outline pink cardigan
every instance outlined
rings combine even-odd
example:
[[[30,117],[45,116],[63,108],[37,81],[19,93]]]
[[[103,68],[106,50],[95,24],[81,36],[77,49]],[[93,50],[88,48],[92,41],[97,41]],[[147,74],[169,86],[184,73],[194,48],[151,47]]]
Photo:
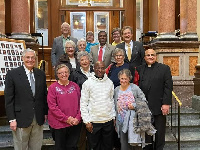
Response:
[[[69,127],[70,125],[66,123],[67,119],[71,116],[78,119],[79,121],[81,120],[80,105],[80,90],[79,86],[75,83],[71,81],[70,81],[68,85],[67,86],[61,85],[57,82],[53,83],[48,89],[48,94],[47,98],[49,110],[48,111],[48,122],[51,127],[55,129],[66,128],[64,127]]]

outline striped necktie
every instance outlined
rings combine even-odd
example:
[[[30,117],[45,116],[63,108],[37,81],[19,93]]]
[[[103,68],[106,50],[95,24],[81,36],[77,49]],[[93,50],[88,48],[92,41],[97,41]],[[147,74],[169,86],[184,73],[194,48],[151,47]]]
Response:
[[[34,72],[30,71],[30,79],[31,89],[32,91],[34,97],[35,95],[35,82],[33,78],[33,73]]]

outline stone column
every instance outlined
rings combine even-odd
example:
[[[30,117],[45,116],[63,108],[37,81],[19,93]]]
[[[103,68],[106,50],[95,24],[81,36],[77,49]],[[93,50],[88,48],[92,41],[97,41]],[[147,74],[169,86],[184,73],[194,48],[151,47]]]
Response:
[[[180,3],[180,25],[182,31],[181,32],[181,39],[189,41],[198,41],[197,30],[197,0],[181,0]],[[183,27],[186,26],[186,28]]]
[[[12,28],[11,26],[12,31],[11,36],[8,38],[19,40],[24,40],[26,45],[26,48],[30,48],[36,51],[36,55],[37,55],[39,47],[38,43],[36,43],[36,38],[33,38],[30,33],[30,0],[11,0],[11,22]],[[38,63],[36,59],[36,68]]]
[[[30,11],[29,0],[12,0],[11,3],[11,17],[12,29],[12,33],[23,33],[21,32],[29,33],[30,31]]]
[[[186,33],[187,31],[187,0],[180,0],[180,34],[182,35]]]
[[[11,0],[11,19],[12,31],[10,39],[11,38],[21,40],[25,40],[27,42],[34,42],[34,39],[31,37],[30,32],[30,0]]]
[[[157,38],[159,40],[168,40],[177,39],[177,37],[175,35],[175,0],[159,0],[158,3],[158,34],[159,34]]]

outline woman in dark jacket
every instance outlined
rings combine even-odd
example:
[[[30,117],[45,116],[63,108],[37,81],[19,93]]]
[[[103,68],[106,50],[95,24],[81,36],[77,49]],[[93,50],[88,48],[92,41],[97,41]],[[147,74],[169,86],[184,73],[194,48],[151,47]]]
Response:
[[[120,85],[120,81],[117,75],[120,71],[124,69],[128,69],[129,68],[129,64],[125,63],[124,60],[125,57],[124,50],[119,48],[116,48],[113,53],[115,59],[115,63],[112,64],[108,66],[107,70],[106,68],[106,73],[110,79],[112,82],[113,80],[114,88],[115,88]]]
[[[78,84],[81,89],[82,87],[82,85],[88,78],[93,72],[93,66],[90,65],[91,59],[90,54],[85,51],[81,51],[77,53],[77,57],[78,63],[76,70],[73,71],[70,78],[72,81]]]

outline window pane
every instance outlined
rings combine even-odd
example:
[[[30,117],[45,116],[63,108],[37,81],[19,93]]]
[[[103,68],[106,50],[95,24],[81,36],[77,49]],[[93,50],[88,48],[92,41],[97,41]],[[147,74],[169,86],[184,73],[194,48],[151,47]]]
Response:
[[[35,3],[35,7],[36,5],[35,10],[36,8],[35,13],[36,11],[35,16],[35,25],[36,33],[41,33],[43,34],[44,46],[48,46],[48,11],[47,0],[36,0]],[[42,45],[42,38],[40,37],[38,37],[38,42],[39,40],[40,45]]]

